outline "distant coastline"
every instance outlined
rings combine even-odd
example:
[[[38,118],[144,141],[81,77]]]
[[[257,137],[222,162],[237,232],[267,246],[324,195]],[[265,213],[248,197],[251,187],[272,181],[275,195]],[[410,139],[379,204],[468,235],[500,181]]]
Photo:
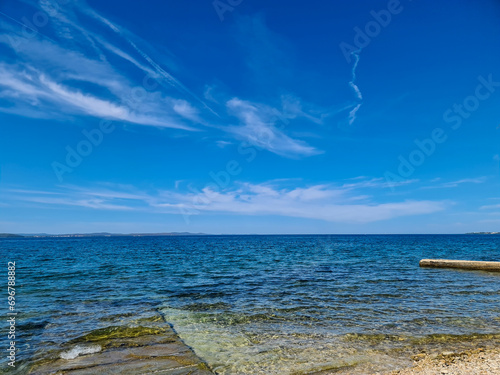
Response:
[[[24,236],[16,234],[4,233],[0,233],[0,238],[15,238],[24,237]]]
[[[0,238],[81,238],[104,237],[156,237],[179,236],[210,236],[214,234],[201,233],[181,232],[148,233],[119,233],[99,232],[97,233],[80,233],[58,234],[37,233],[33,234],[27,234],[23,233],[19,234],[7,233],[0,233]],[[500,235],[500,232],[469,232],[464,235]],[[369,234],[356,234],[359,235],[371,235]],[[342,234],[330,234],[333,235],[344,235]],[[287,235],[285,234],[274,234],[277,235]],[[251,235],[260,235],[258,234],[248,234]],[[382,234],[372,234],[375,235],[384,235]],[[235,234],[239,236],[243,234]],[[298,236],[302,234],[294,234]],[[218,235],[224,235],[223,233]]]
[[[160,233],[132,233],[128,234],[114,233],[103,232],[101,233],[85,233],[63,234],[48,234],[44,233],[36,234],[20,234],[0,233],[0,238],[65,238],[76,238],[99,237],[149,237],[155,236],[159,237],[166,236],[203,236],[208,235],[203,233],[178,232]]]
[[[466,233],[464,234],[475,235],[496,235],[500,234],[500,232],[469,232],[471,233]]]

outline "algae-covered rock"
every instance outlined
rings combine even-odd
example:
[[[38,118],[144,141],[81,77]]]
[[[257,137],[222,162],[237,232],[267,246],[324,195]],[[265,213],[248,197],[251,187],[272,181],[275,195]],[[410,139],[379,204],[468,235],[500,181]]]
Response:
[[[169,374],[186,375],[200,375],[213,374],[208,367],[188,346],[184,344],[169,325],[151,327],[137,326],[113,326],[97,329],[67,343],[60,354],[77,352],[74,349],[87,345],[99,346],[103,351],[79,350],[77,356],[60,355],[56,358],[52,357],[51,360],[40,362],[32,368],[30,374],[35,375],[64,374],[73,375],[109,374],[132,375],[168,371]]]

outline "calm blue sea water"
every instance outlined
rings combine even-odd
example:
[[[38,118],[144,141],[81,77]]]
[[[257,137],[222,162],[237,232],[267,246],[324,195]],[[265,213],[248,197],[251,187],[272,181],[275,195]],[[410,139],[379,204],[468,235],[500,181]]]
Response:
[[[391,369],[419,348],[430,350],[459,345],[473,345],[478,340],[497,340],[500,333],[500,274],[482,272],[418,268],[418,261],[423,258],[440,258],[500,261],[500,236],[449,235],[361,236],[227,236],[193,237],[131,237],[55,239],[0,239],[0,250],[7,280],[7,261],[15,261],[17,266],[18,359],[29,363],[68,350],[73,340],[97,329],[113,325],[137,326],[153,313],[161,313],[186,342],[220,374],[280,374],[307,373],[323,369],[358,364],[360,368]],[[6,298],[2,310],[7,311]],[[1,358],[3,370],[6,358]]]

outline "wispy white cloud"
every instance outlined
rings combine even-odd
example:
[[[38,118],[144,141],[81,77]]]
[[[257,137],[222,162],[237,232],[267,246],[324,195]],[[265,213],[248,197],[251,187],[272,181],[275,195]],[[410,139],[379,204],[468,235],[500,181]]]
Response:
[[[217,142],[216,140],[216,145],[220,148],[224,148],[229,145],[233,144],[233,143],[228,141],[222,140],[218,140]]]
[[[453,203],[448,201],[412,200],[377,202],[366,194],[370,189],[378,187],[369,183],[363,186],[320,184],[308,186],[290,186],[289,181],[272,181],[255,185],[244,181],[235,183],[233,188],[217,190],[213,187],[206,187],[200,191],[193,189],[186,191],[172,190],[140,191],[132,187],[111,185],[88,189],[71,186],[63,186],[57,191],[49,194],[45,192],[24,190],[14,190],[3,192],[10,202],[23,202],[27,204],[41,204],[53,209],[71,206],[89,209],[123,211],[139,211],[182,215],[186,212],[221,214],[266,216],[271,215],[337,222],[366,223],[406,216],[429,214],[444,210]]]
[[[282,189],[267,184],[259,185],[246,184],[236,189],[222,192],[215,191],[208,187],[198,194],[177,195],[170,202],[157,203],[158,207],[169,209],[177,208],[188,212],[193,209],[202,212],[227,213],[241,215],[273,215],[322,220],[332,222],[346,222],[361,223],[379,221],[399,217],[434,213],[445,209],[450,203],[445,201],[409,200],[398,202],[382,203],[370,202],[366,196],[352,196],[344,189],[320,185],[303,188]]]
[[[219,115],[199,97],[190,90],[181,82],[171,74],[170,74],[142,49],[138,47],[136,43],[132,39],[134,35],[126,29],[110,21],[110,20],[99,14],[91,8],[87,6],[81,6],[81,10],[95,19],[99,20],[106,25],[117,34],[124,38],[142,58],[146,60],[154,70],[154,72],[162,77],[167,82],[174,87],[188,94],[202,104],[202,106],[218,117]]]
[[[105,100],[95,96],[67,86],[57,83],[43,73],[31,67],[27,67],[22,71],[16,66],[0,64],[0,87],[4,88],[1,94],[0,98],[15,100],[20,111],[25,107],[20,106],[21,102],[40,107],[39,111],[33,111],[31,116],[35,116],[40,112],[44,112],[45,107],[59,108],[59,112],[65,112],[69,114],[82,114],[97,117],[123,121],[141,125],[148,125],[189,130],[194,130],[193,128],[184,124],[178,120],[174,120],[168,112],[162,111],[152,114],[135,111],[126,104],[124,100],[119,104],[109,100]],[[45,117],[47,113],[42,113],[41,118]]]
[[[201,122],[201,119],[200,119],[198,110],[185,100],[179,99],[174,99],[173,101],[173,105],[172,107],[175,112],[184,118],[188,119],[194,122]]]
[[[500,209],[500,204],[495,204],[497,205],[485,205],[480,207],[480,209],[486,210],[493,209]]]
[[[285,134],[285,132],[277,127],[285,127],[286,125],[283,120],[278,118],[276,110],[267,106],[242,100],[237,98],[233,98],[227,102],[227,107],[231,114],[238,118],[241,125],[229,127],[227,131],[231,132],[237,136],[255,146],[262,148],[279,155],[286,156],[307,156],[320,153],[320,151],[302,141],[293,139]]]
[[[17,206],[29,204],[35,204],[40,207],[57,210],[63,209],[69,207],[75,207],[99,210],[114,211],[130,211],[137,210],[141,205],[144,206],[149,198],[147,194],[143,193],[137,193],[133,187],[127,186],[114,185],[114,190],[104,187],[100,187],[93,189],[86,189],[75,186],[68,185],[59,187],[51,191],[36,190],[13,188],[6,188],[2,190],[3,199],[9,202],[15,202]]]
[[[403,180],[399,181],[389,182],[384,178],[369,178],[361,176],[353,179],[351,179],[359,182],[352,182],[346,183],[341,186],[344,188],[354,189],[367,188],[379,188],[384,189],[396,186],[401,186],[413,184],[418,182],[421,180],[415,179]]]
[[[423,189],[429,189],[448,188],[452,188],[457,187],[463,184],[481,184],[486,182],[488,178],[485,176],[481,176],[483,177],[473,178],[468,178],[447,182],[445,182],[429,186],[425,186],[421,188]],[[435,179],[430,182],[436,182],[440,180],[440,179],[437,180]]]
[[[157,64],[129,39],[138,58],[109,41],[105,33],[92,32],[91,28],[81,26],[82,18],[98,15],[81,0],[56,9],[48,1],[41,1],[35,5],[40,7],[49,17],[58,41],[42,36],[24,37],[14,28],[7,28],[5,33],[0,34],[0,45],[10,49],[18,56],[15,64],[3,63],[1,67],[1,79],[0,84],[3,88],[0,105],[0,111],[26,116],[44,118],[52,116],[61,120],[61,112],[70,115],[85,115],[108,118],[137,124],[188,130],[193,130],[195,124],[200,122],[196,115],[197,109],[181,96],[189,91],[177,80]],[[156,84],[169,81],[168,90],[162,89],[167,93],[149,92],[142,87],[143,81],[135,82],[129,78],[129,70],[132,66],[141,70]],[[124,60],[131,66],[122,65],[117,66],[110,63],[107,58],[116,56]],[[143,64],[139,59],[146,60]]]
[[[105,200],[99,199],[74,199],[62,197],[33,196],[26,196],[20,199],[21,201],[35,203],[43,204],[45,207],[53,209],[60,209],[65,206],[72,206],[88,208],[100,210],[125,211],[133,210],[133,208],[128,206],[107,203]]]
[[[82,0],[54,8],[48,0],[37,2],[27,1],[31,5],[39,7],[49,16],[51,21],[47,27],[52,30],[55,39],[39,36],[25,38],[13,27],[0,36],[0,46],[9,48],[17,55],[16,64],[5,62],[0,65],[0,111],[26,117],[63,120],[83,115],[111,119],[141,125],[188,130],[200,130],[201,126],[222,131],[233,138],[247,141],[253,145],[281,156],[292,157],[303,157],[321,153],[316,148],[299,139],[302,133],[286,129],[282,126],[296,119],[321,125],[325,116],[321,109],[305,110],[300,99],[290,94],[281,96],[281,109],[236,98],[230,99],[228,94],[215,93],[213,85],[205,94],[211,104],[228,111],[232,117],[222,117],[177,78],[149,52],[156,49],[124,27],[100,14]],[[155,89],[143,87],[144,80]],[[234,116],[239,120],[239,124],[233,124]]]

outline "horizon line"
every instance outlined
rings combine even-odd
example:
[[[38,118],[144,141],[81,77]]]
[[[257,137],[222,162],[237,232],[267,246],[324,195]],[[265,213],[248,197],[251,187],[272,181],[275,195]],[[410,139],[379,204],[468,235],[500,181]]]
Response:
[[[0,238],[9,238],[9,236],[22,237],[64,237],[68,236],[89,237],[109,237],[132,236],[157,236],[155,237],[168,236],[339,236],[348,235],[355,236],[386,235],[475,235],[479,234],[490,235],[500,234],[500,232],[479,231],[479,232],[447,233],[209,233],[175,232],[145,232],[123,233],[99,232],[77,233],[0,233]]]

